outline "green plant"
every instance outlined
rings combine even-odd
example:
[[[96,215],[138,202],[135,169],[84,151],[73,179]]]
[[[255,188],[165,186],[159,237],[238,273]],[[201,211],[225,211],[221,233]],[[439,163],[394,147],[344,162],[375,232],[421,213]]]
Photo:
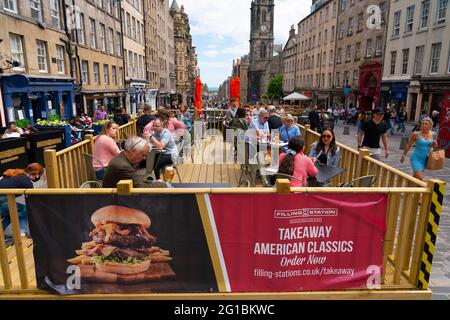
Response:
[[[283,75],[277,75],[271,79],[269,84],[268,86],[267,95],[269,99],[274,100],[280,99],[283,95]]]
[[[52,115],[49,117],[49,121],[58,121],[60,120],[60,116],[58,115]]]
[[[69,124],[65,121],[55,120],[54,121],[44,120],[38,119],[36,123],[39,126],[46,126],[59,127],[68,125]]]
[[[22,128],[22,129],[26,127],[26,126],[31,124],[31,121],[28,119],[20,119],[22,120],[18,120],[16,123],[18,127]]]

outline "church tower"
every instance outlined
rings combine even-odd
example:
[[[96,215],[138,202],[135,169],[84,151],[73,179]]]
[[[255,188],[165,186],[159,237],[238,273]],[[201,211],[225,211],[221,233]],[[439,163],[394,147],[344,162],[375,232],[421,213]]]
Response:
[[[274,43],[274,0],[253,0],[251,6],[251,20],[250,49],[249,84],[248,95],[249,93],[248,101],[257,102],[265,92],[267,85],[264,81],[264,73],[268,64],[272,59]]]

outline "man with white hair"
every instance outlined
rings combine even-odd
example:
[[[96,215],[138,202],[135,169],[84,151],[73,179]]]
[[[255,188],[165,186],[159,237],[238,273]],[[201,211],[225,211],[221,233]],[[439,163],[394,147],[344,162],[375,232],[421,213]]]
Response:
[[[266,110],[262,110],[257,118],[252,121],[246,133],[247,140],[251,140],[256,134],[256,139],[259,141],[263,140],[263,137],[269,137],[270,135],[270,131],[268,122],[269,118],[269,112]]]
[[[268,107],[269,116],[268,125],[269,123],[269,128],[271,132],[274,130],[279,129],[283,124],[282,119],[277,112],[277,110],[275,106],[272,105]]]
[[[124,180],[133,180],[133,187],[137,188],[160,187],[165,187],[164,183],[160,181],[153,182],[144,180],[144,176],[138,174],[137,169],[138,164],[145,159],[151,148],[148,142],[144,139],[140,137],[131,137],[125,141],[124,151],[112,159],[108,167],[107,167],[103,181],[103,188],[116,188],[119,181]]]
[[[252,114],[253,118],[257,118],[261,111],[265,110],[264,105],[262,102],[258,102],[256,106],[252,111]]]

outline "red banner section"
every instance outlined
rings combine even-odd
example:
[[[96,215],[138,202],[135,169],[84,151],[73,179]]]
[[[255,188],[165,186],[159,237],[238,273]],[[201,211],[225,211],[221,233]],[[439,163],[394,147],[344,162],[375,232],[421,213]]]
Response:
[[[224,263],[225,281],[229,281],[229,289],[233,292],[282,292],[366,288],[370,285],[376,285],[382,271],[383,257],[383,244],[386,226],[387,194],[369,194],[356,196],[352,194],[298,194],[284,195],[246,194],[224,195],[210,195],[211,206]]]

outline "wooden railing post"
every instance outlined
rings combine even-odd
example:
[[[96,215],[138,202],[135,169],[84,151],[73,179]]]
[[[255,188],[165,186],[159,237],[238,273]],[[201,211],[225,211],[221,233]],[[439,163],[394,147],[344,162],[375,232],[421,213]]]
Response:
[[[89,134],[87,135],[85,135],[85,139],[88,140],[90,140],[90,142],[88,146],[89,155],[90,153],[92,156],[94,149],[94,144],[95,140],[93,135]]]
[[[137,120],[134,120],[132,126],[131,131],[132,129],[131,133],[131,136],[137,136]]]
[[[280,194],[288,194],[291,192],[291,188],[290,181],[287,179],[279,179],[276,181],[276,185],[277,193]]]
[[[9,266],[9,261],[5,243],[4,238],[4,233],[3,228],[1,223],[0,226],[0,270],[2,274],[5,289],[11,289],[12,287],[12,281],[11,272]]]
[[[47,179],[47,187],[50,188],[60,188],[59,168],[56,155],[56,150],[52,149],[48,149],[50,150],[45,150],[44,155],[44,160]]]
[[[427,183],[432,192],[430,201],[426,205],[427,213],[422,221],[419,221],[417,235],[422,235],[423,238],[420,243],[416,242],[418,245],[421,252],[420,257],[421,255],[420,261],[416,261],[419,254],[415,252],[413,256],[413,267],[415,263],[419,270],[413,269],[411,273],[411,280],[416,280],[417,288],[425,290],[428,289],[430,278],[432,265],[437,237],[439,229],[439,223],[442,210],[443,199],[445,194],[446,184],[444,181],[438,180],[431,180]]]
[[[118,182],[117,186],[117,190],[119,195],[130,195],[132,191],[133,187],[133,181],[131,180],[122,180]]]
[[[356,170],[355,177],[353,177],[353,179],[361,177],[367,175],[368,169],[368,165],[367,161],[364,160],[364,157],[369,156],[370,156],[370,151],[366,149],[360,149],[359,152],[358,160],[358,164]]]
[[[304,142],[305,140],[305,150],[309,148],[310,144],[314,143],[311,141],[310,140],[310,135],[308,131],[310,130],[311,126],[308,124],[307,124],[303,127],[305,127]]]

